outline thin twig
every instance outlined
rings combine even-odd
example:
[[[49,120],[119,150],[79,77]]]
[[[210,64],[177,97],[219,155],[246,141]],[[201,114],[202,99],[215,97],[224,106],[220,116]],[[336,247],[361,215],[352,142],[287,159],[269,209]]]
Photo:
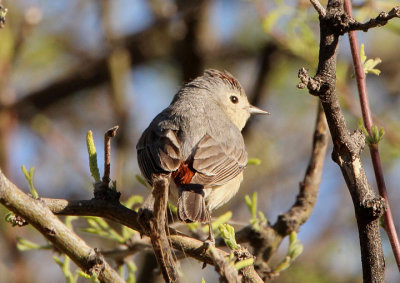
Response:
[[[349,22],[348,30],[346,31],[350,31],[361,30],[365,32],[372,28],[379,27],[386,25],[388,21],[394,18],[400,18],[400,6],[394,7],[391,11],[387,12],[382,12],[375,18],[368,21],[364,23],[360,23],[352,19],[352,15],[351,9],[347,9],[347,5],[345,0],[345,7],[346,11],[351,18],[351,22]]]
[[[115,126],[107,130],[107,131],[104,136],[104,173],[102,179],[102,181],[104,186],[108,187],[110,180],[110,173],[111,145],[111,138],[115,136],[119,126]]]
[[[320,16],[325,17],[326,15],[326,11],[325,9],[318,0],[310,0],[311,3]]]
[[[385,222],[388,235],[396,261],[398,269],[400,270],[400,247],[399,242],[390,207],[383,173],[379,151],[378,144],[371,144],[369,147],[373,166],[380,195],[385,199],[386,203]],[[359,50],[358,47],[357,36],[355,31],[349,31],[349,38],[356,78],[362,113],[364,124],[370,136],[372,136],[371,128],[373,124],[372,118],[366,86],[365,74],[361,63]],[[350,0],[345,0],[344,3],[345,10],[351,18],[352,16],[352,9]],[[396,9],[395,7],[390,13],[386,15],[386,22],[390,15],[396,15],[393,11]],[[400,9],[398,6],[397,8],[397,17],[400,17]],[[381,14],[377,19],[385,16]]]

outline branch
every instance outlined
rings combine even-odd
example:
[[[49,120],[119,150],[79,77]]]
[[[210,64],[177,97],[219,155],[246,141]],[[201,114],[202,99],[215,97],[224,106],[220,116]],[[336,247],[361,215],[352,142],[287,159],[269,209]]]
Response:
[[[386,25],[388,21],[394,18],[400,18],[400,7],[399,6],[395,7],[390,11],[388,12],[382,12],[375,18],[368,21],[364,23],[360,23],[355,20],[351,18],[348,27],[346,31],[350,31],[361,30],[365,32],[372,28],[379,27]],[[350,11],[346,11],[350,16],[351,17],[353,16],[348,12]]]
[[[264,274],[264,279],[269,278],[272,270],[266,264],[278,248],[284,238],[294,231],[298,231],[301,225],[305,223],[311,214],[316,202],[319,186],[321,181],[322,169],[326,152],[328,140],[328,135],[326,122],[322,108],[318,106],[317,116],[314,134],[312,151],[309,164],[303,180],[300,184],[300,189],[295,202],[291,208],[285,213],[280,215],[274,225],[269,224],[261,228],[261,231],[255,231],[250,224],[236,233],[236,238],[239,243],[249,241],[254,250],[254,254],[256,257],[256,267],[258,272]]]
[[[379,192],[386,202],[386,212],[384,216],[388,235],[396,261],[398,269],[400,270],[400,246],[390,207],[386,186],[382,169],[381,161],[379,152],[378,143],[374,144],[369,144],[369,148]],[[357,83],[358,90],[364,124],[370,136],[372,136],[371,128],[373,124],[372,117],[367,92],[365,75],[361,61],[358,46],[356,31],[349,31],[349,39]],[[379,17],[388,17],[391,13],[400,17],[400,7],[394,8],[388,13],[381,13]],[[352,9],[350,0],[345,0],[345,10],[352,18]]]
[[[311,3],[315,9],[321,17],[325,17],[326,15],[326,11],[325,9],[318,0],[310,0]]]
[[[104,166],[104,174],[102,179],[103,185],[103,186],[108,187],[111,180],[110,177],[110,171],[111,163],[110,165],[111,153],[111,138],[115,136],[119,126],[114,126],[107,131],[104,136],[104,157],[105,161]]]
[[[279,215],[277,222],[273,226],[278,233],[285,236],[294,231],[298,231],[301,225],[304,224],[311,214],[317,199],[318,191],[321,180],[322,172],[328,141],[328,134],[325,116],[321,105],[319,103],[318,107],[317,116],[313,140],[312,154],[303,180],[300,184],[300,190],[298,195],[297,195],[295,204],[286,213]]]
[[[9,209],[25,219],[50,241],[59,250],[66,254],[84,271],[89,274],[95,273],[102,282],[125,282],[118,274],[104,259],[96,250],[90,247],[79,237],[62,223],[42,201],[33,199],[24,193],[8,180],[0,170],[0,202]]]
[[[385,206],[385,202],[380,198],[375,195],[369,184],[360,159],[360,153],[365,143],[363,135],[358,131],[351,135],[347,127],[338,99],[336,92],[336,64],[337,50],[340,33],[336,27],[341,27],[343,18],[339,15],[344,15],[343,4],[343,0],[328,0],[327,13],[325,17],[320,17],[320,46],[319,61],[317,73],[314,79],[318,79],[324,87],[316,91],[312,88],[309,88],[309,93],[318,95],[323,106],[332,138],[334,147],[332,158],[340,167],[353,201],[359,232],[363,271],[364,282],[384,282],[384,260],[380,235],[379,224],[379,217],[383,214]],[[302,81],[304,80],[299,76]]]
[[[145,233],[138,221],[138,213],[127,208],[118,202],[112,202],[100,199],[69,201],[62,199],[57,199],[41,198],[41,200],[54,214],[61,215],[92,216],[102,217],[111,220],[135,230],[145,235]],[[173,247],[177,250],[181,251],[185,254],[208,264],[214,265],[214,258],[209,251],[204,252],[204,243],[201,241],[181,234],[173,229],[169,228],[169,239]],[[253,280],[255,277],[261,280],[259,276],[255,271],[253,266],[249,266],[243,276],[243,280],[247,280],[244,282],[258,282]],[[213,251],[224,257],[230,255],[222,250],[217,248]],[[12,184],[12,187],[20,191],[25,197],[30,198]],[[0,202],[4,204],[1,200],[1,190],[0,193]],[[1,177],[5,178],[4,175],[0,174]],[[17,197],[19,200],[19,194]]]
[[[167,215],[167,209],[169,186],[169,175],[159,174],[161,175],[154,175],[152,180],[154,201],[153,209],[151,215],[146,224],[150,227],[148,232],[152,243],[155,255],[161,269],[165,282],[179,282],[179,277],[176,262],[173,256],[167,236],[166,227],[168,223],[166,215]]]

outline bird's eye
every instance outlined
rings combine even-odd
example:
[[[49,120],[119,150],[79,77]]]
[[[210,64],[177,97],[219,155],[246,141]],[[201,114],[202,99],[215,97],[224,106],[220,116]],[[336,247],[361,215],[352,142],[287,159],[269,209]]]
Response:
[[[239,101],[238,97],[233,95],[234,96],[230,96],[230,98],[231,102],[235,104],[239,102]]]

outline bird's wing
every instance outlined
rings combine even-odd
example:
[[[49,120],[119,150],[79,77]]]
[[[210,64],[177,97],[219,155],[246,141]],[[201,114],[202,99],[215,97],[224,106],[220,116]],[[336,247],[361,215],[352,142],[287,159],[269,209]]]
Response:
[[[223,185],[241,173],[247,164],[247,153],[245,149],[244,143],[222,143],[218,142],[209,135],[207,133],[200,141],[197,146],[193,156],[192,166],[196,173],[192,178],[191,183],[214,186]],[[241,142],[243,138],[240,136]]]
[[[144,176],[151,185],[152,181],[152,173],[169,173],[178,169],[180,162],[180,143],[177,138],[175,131],[168,129],[167,130],[153,129],[150,126],[143,134],[138,143],[137,146],[138,163],[141,171]]]

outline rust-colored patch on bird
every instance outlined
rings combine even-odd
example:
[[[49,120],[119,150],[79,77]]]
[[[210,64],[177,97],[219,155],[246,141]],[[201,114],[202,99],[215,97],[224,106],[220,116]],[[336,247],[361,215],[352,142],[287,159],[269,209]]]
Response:
[[[172,177],[176,185],[179,186],[183,184],[189,184],[195,173],[195,171],[194,170],[190,168],[189,164],[182,162],[179,167],[176,171],[172,172]]]
[[[241,88],[237,80],[230,76],[224,73],[219,72],[218,75],[220,78],[226,81],[231,85],[236,88],[239,89]]]

